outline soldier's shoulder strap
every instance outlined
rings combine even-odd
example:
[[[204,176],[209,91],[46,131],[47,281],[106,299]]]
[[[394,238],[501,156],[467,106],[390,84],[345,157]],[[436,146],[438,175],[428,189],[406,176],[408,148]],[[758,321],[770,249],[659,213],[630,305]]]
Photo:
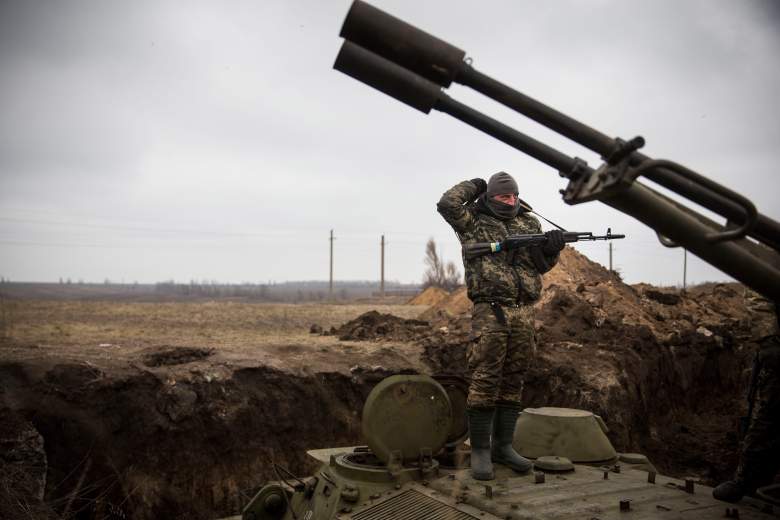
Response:
[[[523,212],[533,212],[533,209],[530,204],[529,204],[525,201],[522,199],[518,198],[518,204]]]
[[[521,199],[518,199],[518,202],[521,208],[524,212],[532,213],[562,231],[567,231],[567,230],[555,223],[545,217],[534,210],[528,203]]]

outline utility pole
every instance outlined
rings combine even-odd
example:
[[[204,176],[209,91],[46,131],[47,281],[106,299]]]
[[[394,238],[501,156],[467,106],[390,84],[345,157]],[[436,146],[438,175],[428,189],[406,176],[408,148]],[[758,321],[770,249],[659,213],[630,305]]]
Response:
[[[385,236],[381,234],[381,267],[380,290],[380,297],[383,298],[385,297]]]
[[[333,298],[333,249],[334,233],[332,228],[330,231],[330,239],[329,237],[330,245],[330,266],[329,287],[329,299],[332,300]]]
[[[684,253],[683,270],[683,292],[686,292],[687,288],[687,249],[683,249]]]
[[[609,242],[609,270],[611,274],[613,271],[613,246],[612,242]]]

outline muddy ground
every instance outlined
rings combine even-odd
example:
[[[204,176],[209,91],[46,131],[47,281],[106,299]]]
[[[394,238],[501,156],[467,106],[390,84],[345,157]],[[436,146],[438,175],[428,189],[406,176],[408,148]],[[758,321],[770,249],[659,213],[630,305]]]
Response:
[[[234,514],[265,480],[273,479],[271,461],[303,476],[315,468],[305,454],[306,449],[361,443],[360,414],[363,401],[377,381],[394,372],[463,373],[469,340],[468,299],[459,292],[431,306],[254,305],[231,302],[150,304],[13,301],[13,328],[0,343],[0,401],[4,427],[0,429],[0,471],[9,476],[0,485],[0,516],[31,511],[25,518],[210,518]],[[546,277],[547,290],[537,309],[538,356],[527,378],[525,406],[555,405],[589,409],[604,416],[618,451],[643,451],[664,472],[676,476],[693,475],[710,484],[729,475],[736,463],[736,420],[744,411],[744,392],[750,362],[765,316],[750,310],[744,289],[736,284],[707,285],[681,295],[678,290],[628,285],[568,248],[559,267]]]

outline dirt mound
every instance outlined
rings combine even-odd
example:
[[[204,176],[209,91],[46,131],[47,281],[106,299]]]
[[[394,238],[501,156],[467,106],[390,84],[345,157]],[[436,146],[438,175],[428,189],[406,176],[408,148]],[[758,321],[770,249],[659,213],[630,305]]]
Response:
[[[434,373],[443,373],[466,376],[466,349],[470,339],[470,314],[461,312],[456,315],[447,314],[444,310],[440,310],[439,321],[433,324],[423,320],[405,319],[389,314],[383,314],[376,312],[368,312],[343,325],[332,333],[324,332],[325,335],[337,335],[342,341],[393,341],[412,342],[423,347],[422,357],[426,360]],[[454,293],[450,297],[458,297],[459,306],[451,308],[467,308],[462,302],[466,301],[470,309],[470,304],[464,290]]]
[[[612,273],[567,246],[558,265],[545,276],[543,297],[535,304],[538,357],[526,375],[525,406],[559,406],[588,409],[603,416],[612,429],[610,436],[618,451],[645,451],[662,471],[679,476],[694,475],[711,484],[728,477],[735,467],[738,444],[732,427],[744,410],[744,391],[747,381],[747,371],[763,322],[772,318],[765,313],[752,312],[747,305],[747,293],[740,284],[709,284],[683,291],[672,288],[659,288],[643,284],[628,286]],[[471,341],[470,321],[471,303],[461,288],[419,316],[432,324],[427,329],[420,325],[410,326],[400,319],[382,318],[395,324],[392,334],[365,327],[357,339],[378,340],[403,337],[420,345],[433,372],[467,374],[466,352]]]
[[[146,366],[151,367],[169,366],[189,363],[207,358],[213,354],[213,349],[208,349],[189,347],[163,347],[149,352],[142,357],[142,361]]]
[[[357,318],[348,322],[336,329],[333,334],[338,336],[340,340],[382,340],[411,341],[430,330],[430,324],[426,321],[400,318],[390,314],[383,314],[376,311],[371,311],[361,315]]]
[[[579,285],[594,285],[607,282],[616,279],[615,275],[610,273],[607,269],[597,263],[592,261],[574,248],[567,246],[561,252],[558,263],[553,269],[544,275],[544,282],[545,286],[553,285],[564,286],[574,288]]]
[[[472,306],[472,302],[468,299],[466,287],[461,287],[442,300],[425,311],[419,317],[419,319],[438,323],[443,320],[448,320],[454,317],[471,312]]]
[[[449,293],[442,288],[430,286],[407,302],[408,305],[435,305],[449,296]]]
[[[613,284],[619,282],[618,278],[602,266],[592,261],[571,247],[565,247],[560,256],[558,264],[549,272],[545,274],[543,279],[545,287],[556,286],[582,290],[588,286],[603,284]],[[436,324],[464,314],[470,313],[473,306],[467,295],[466,287],[461,287],[446,298],[434,304],[420,315],[419,319],[430,321]],[[544,302],[544,292],[542,298]]]

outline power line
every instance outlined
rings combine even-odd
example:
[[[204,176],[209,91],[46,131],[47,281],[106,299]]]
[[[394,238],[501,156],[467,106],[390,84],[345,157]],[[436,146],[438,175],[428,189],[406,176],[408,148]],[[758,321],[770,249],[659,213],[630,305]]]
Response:
[[[381,237],[381,257],[380,280],[380,296],[384,299],[385,293],[385,237],[384,233]]]
[[[334,233],[332,228],[330,231],[330,236],[329,240],[330,244],[330,267],[329,288],[329,297],[332,301],[333,295],[333,249]]]
[[[241,242],[240,243],[228,244],[211,242],[207,243],[202,242],[193,244],[187,244],[175,245],[168,242],[164,244],[108,244],[67,242],[29,241],[0,239],[0,244],[16,246],[55,247],[67,247],[118,249],[137,249],[141,250],[158,249],[213,249],[217,247],[225,248],[226,247],[240,248],[253,247],[272,247],[267,244]],[[299,240],[294,237],[285,237],[284,240]]]
[[[5,217],[0,217],[0,221],[22,223],[41,224],[62,227],[81,227],[99,229],[152,232],[173,233],[185,233],[215,236],[244,237],[276,237],[283,233],[231,232],[188,229],[178,228],[180,229],[170,228],[147,227],[107,225],[83,223],[79,223],[52,221],[33,219],[21,219]]]
[[[101,229],[152,232],[175,233],[184,233],[240,237],[255,236],[276,236],[288,234],[313,232],[316,228],[312,227],[295,227],[281,228],[274,226],[277,231],[271,232],[239,232],[185,228],[177,228],[149,226],[107,224],[99,224],[84,222],[66,222],[55,220],[28,218],[23,218],[3,216],[0,221],[24,224],[32,224],[63,227],[80,227]],[[353,228],[345,228],[346,233],[356,236],[363,235],[367,238],[376,236],[376,230]],[[417,231],[396,230],[386,232],[392,235],[429,236],[431,234]]]

